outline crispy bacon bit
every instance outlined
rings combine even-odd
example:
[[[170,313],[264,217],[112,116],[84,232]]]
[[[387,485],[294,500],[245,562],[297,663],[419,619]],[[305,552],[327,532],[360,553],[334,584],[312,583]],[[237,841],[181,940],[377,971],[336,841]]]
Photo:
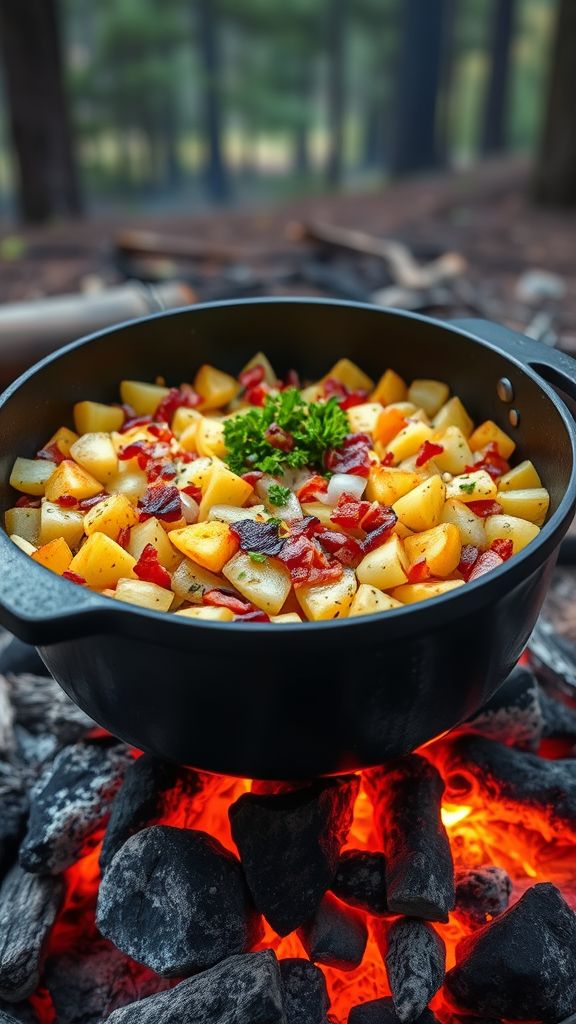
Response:
[[[359,404],[366,403],[368,396],[368,392],[362,389],[350,390],[339,380],[332,378],[328,378],[322,383],[325,398],[335,397],[341,408],[345,410]]]
[[[393,466],[394,462],[394,456],[392,452],[388,452],[381,458],[381,466]]]
[[[331,564],[324,552],[305,535],[301,535],[287,539],[278,557],[282,560],[287,567],[295,590],[305,584],[326,582],[338,580],[342,574],[342,566],[337,562]]]
[[[386,529],[390,533],[397,522],[398,518],[392,507],[383,505],[376,501],[369,504],[368,510],[362,517],[360,523],[360,527],[366,532],[370,533],[376,530]]]
[[[287,452],[292,450],[295,444],[294,439],[290,433],[285,430],[276,423],[272,423],[265,431],[264,435],[268,443],[273,447],[279,450]]]
[[[242,478],[253,487],[265,474],[262,472],[257,470],[253,470],[246,473],[242,474]]]
[[[500,454],[497,442],[491,442],[487,447],[482,460],[470,466],[465,467],[465,472],[474,472],[483,469],[495,480],[506,473],[510,470],[510,464]]]
[[[46,446],[38,452],[36,458],[42,460],[51,461],[58,465],[68,457],[61,451],[58,445],[54,442]]]
[[[513,542],[511,539],[497,538],[490,544],[490,550],[496,552],[501,557],[503,561],[507,561],[513,554]]]
[[[86,585],[86,580],[80,575],[74,572],[69,570],[65,570],[62,574],[62,578],[63,578],[78,585]]]
[[[279,537],[277,524],[266,522],[258,522],[251,520],[241,520],[231,524],[230,528],[240,542],[240,546],[243,551],[252,551],[263,555],[276,556],[280,553],[284,545],[285,541]]]
[[[22,495],[16,500],[15,506],[21,508],[40,508],[42,499],[26,495]]]
[[[328,481],[323,477],[319,475],[314,475],[307,480],[296,492],[297,497],[300,503],[318,500],[327,493],[328,487]]]
[[[425,465],[428,461],[438,455],[442,454],[444,450],[444,446],[440,444],[436,444],[429,441],[425,440],[418,453],[415,464],[418,467]]]
[[[246,622],[248,621],[253,622],[259,622],[266,623],[270,622],[270,617],[263,610],[255,608],[255,609],[239,616],[237,616],[235,621]]]
[[[90,509],[104,500],[110,495],[103,491],[92,497],[84,499],[78,502],[78,508],[82,511],[89,511]]]
[[[203,596],[203,604],[208,606],[229,608],[228,609],[237,615],[243,615],[256,609],[253,603],[247,600],[242,599],[224,591],[217,589],[206,590]]]
[[[316,533],[318,528],[320,525],[320,521],[316,516],[309,515],[290,524],[289,533],[290,537],[295,537],[304,535],[310,538]]]
[[[467,580],[479,556],[480,552],[476,546],[469,544],[462,546],[460,560],[458,567],[458,570],[462,575]]]
[[[269,392],[267,385],[263,384],[259,384],[253,387],[252,387],[245,392],[244,399],[250,404],[258,407],[262,407]]]
[[[171,577],[167,570],[159,563],[157,551],[152,544],[147,544],[144,548],[139,558],[134,567],[134,572],[139,579],[146,582],[152,583],[165,589],[171,589]]]
[[[466,503],[467,507],[476,515],[482,518],[488,517],[489,516],[501,514],[503,510],[501,505],[497,501],[489,499],[482,499]]]
[[[66,508],[70,508],[78,506],[78,500],[75,496],[68,494],[63,494],[56,498],[56,503],[60,506]]]
[[[317,531],[317,535],[324,550],[335,557],[341,564],[352,567],[357,567],[363,556],[363,550],[360,542],[355,539],[337,531],[333,531],[327,528],[323,528]]]
[[[245,390],[249,390],[257,386],[264,380],[265,374],[265,367],[261,364],[257,364],[252,367],[243,371],[239,376],[239,382]]]
[[[348,529],[359,528],[362,517],[368,513],[370,507],[370,503],[356,498],[348,493],[342,493],[330,516],[330,520],[334,523]]]
[[[368,533],[362,542],[362,549],[364,554],[371,552],[383,544],[389,538],[397,519],[396,514],[390,509],[391,514],[395,517],[393,523],[391,518],[385,523]]]
[[[182,407],[187,408],[193,408],[199,405],[202,401],[200,396],[195,392],[191,386],[187,384],[183,384],[180,388],[171,388],[168,394],[160,402],[155,411],[155,419],[165,423],[171,423],[172,418],[177,409]]]
[[[149,433],[159,441],[167,443],[171,442],[174,436],[171,430],[162,425],[153,423],[147,428]]]
[[[138,440],[127,445],[118,452],[118,458],[122,461],[127,461],[136,458],[140,469],[145,470],[152,457],[149,444],[142,440]]]
[[[122,433],[126,433],[130,430],[139,427],[148,426],[152,421],[153,417],[149,414],[138,416],[134,415],[130,418],[126,419],[119,432]],[[128,408],[124,406],[121,408],[125,409]]]
[[[408,571],[408,582],[411,584],[419,583],[427,581],[431,579],[432,575],[431,571],[425,559],[422,560],[411,565]]]
[[[117,539],[117,542],[122,548],[126,549],[130,539],[130,527],[122,527],[119,532]]]
[[[156,484],[149,487],[139,501],[138,506],[140,513],[139,517],[141,522],[153,517],[169,522],[174,522],[181,518],[182,512],[181,508],[180,493],[177,487],[169,485]]]
[[[504,560],[496,551],[488,550],[481,554],[474,565],[468,579],[468,583],[473,581],[501,565],[504,564]]]
[[[181,492],[187,495],[192,498],[200,504],[202,497],[202,489],[196,485],[190,484],[185,487],[181,488]]]
[[[365,433],[348,435],[339,449],[332,449],[325,454],[325,468],[334,473],[347,473],[367,477],[370,470],[370,459],[369,454],[372,444],[371,438]]]

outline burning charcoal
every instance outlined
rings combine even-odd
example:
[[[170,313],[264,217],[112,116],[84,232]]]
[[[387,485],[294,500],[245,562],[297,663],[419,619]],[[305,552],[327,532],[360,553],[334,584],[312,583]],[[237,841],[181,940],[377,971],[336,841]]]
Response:
[[[367,1002],[356,1006],[350,1012],[348,1019],[348,1024],[400,1024],[400,1019],[395,1011],[392,998],[386,997]],[[437,1024],[437,1019],[431,1011],[426,1009],[414,1024]]]
[[[551,696],[541,689],[539,697],[543,716],[543,733],[544,737],[564,738],[576,741],[576,711],[562,701]]]
[[[367,942],[368,934],[366,923],[361,913],[346,906],[330,893],[326,893],[316,911],[315,916],[297,931],[308,957],[314,962],[344,970],[351,970],[357,967],[362,961]]]
[[[25,673],[17,675],[11,674],[7,677],[11,692],[11,697],[15,712],[15,722],[34,734],[50,733],[56,737],[60,746],[73,743],[82,738],[96,724],[72,702],[52,677]]]
[[[576,947],[576,915],[565,901],[557,888],[548,882],[530,888],[515,905],[494,921],[458,943],[456,965],[447,975],[446,988],[457,1006],[477,1013],[520,1020],[537,1020],[551,1024],[564,1018],[576,1011],[576,973],[574,969],[574,951]]]
[[[172,987],[173,983],[158,977],[122,955],[112,944],[102,939],[96,939],[84,948],[76,947],[65,954],[52,956],[46,963],[44,980],[52,999],[58,1024],[94,1024],[106,1018],[112,1011]]]
[[[491,864],[477,868],[462,869],[456,873],[456,915],[472,929],[485,924],[488,916],[493,918],[504,912],[508,906],[512,890],[512,884],[509,874],[502,868]]]
[[[14,1021],[17,1024],[38,1024],[38,1018],[34,1009],[28,1001],[13,1003],[8,1003],[0,999],[0,1024],[13,1024]]]
[[[386,860],[386,897],[389,910],[395,913],[435,920],[446,920],[448,912],[454,907],[454,871],[449,842],[440,814],[444,784],[436,768],[420,755],[410,755],[392,762],[384,768],[366,774],[365,778],[374,807],[375,826],[382,843]]]
[[[420,1018],[432,998],[444,982],[445,970],[445,949],[443,941],[430,924],[417,918],[399,918],[388,927],[385,933],[377,936],[381,952],[384,959],[395,1011],[402,1024],[411,1024]]]
[[[388,913],[386,898],[385,859],[383,853],[354,850],[349,850],[341,854],[336,873],[331,889],[339,899],[352,906],[363,910],[370,914],[383,915]]]
[[[100,931],[129,956],[163,976],[183,976],[212,966],[230,955],[249,950],[261,936],[260,920],[253,909],[240,865],[237,858],[207,833],[164,826],[153,826],[129,838],[111,862],[101,884],[98,898],[97,921]]]
[[[4,854],[11,849],[15,840],[21,837],[29,807],[29,786],[32,782],[29,771],[20,762],[8,762],[0,761],[0,855],[4,860]]]
[[[335,875],[340,849],[348,834],[359,785],[358,778],[351,776],[319,782],[302,790],[276,795],[245,794],[229,810],[233,838],[238,848],[250,891],[257,907],[279,935],[286,935],[310,919]]]
[[[571,759],[549,760],[476,736],[458,738],[447,745],[447,757],[443,768],[448,795],[455,799],[474,802],[478,800],[497,810],[498,819],[516,824],[522,816],[522,809],[537,816],[539,826],[551,838],[563,832],[576,838],[576,761]]]
[[[280,974],[282,983],[284,1010],[286,1017],[286,1024],[326,1024],[327,1020],[326,1016],[329,1006],[329,1000],[325,978],[321,970],[307,960],[298,958],[287,958],[279,961]]]
[[[106,1024],[167,1024],[247,1024],[288,1024],[283,1008],[280,969],[274,953],[270,949],[262,952],[230,957],[217,965],[179,984],[168,992],[153,996],[115,1011],[107,1020]]]
[[[458,731],[475,733],[520,749],[536,750],[542,737],[544,720],[539,698],[539,687],[535,676],[530,670],[522,666],[517,666],[491,700],[474,716],[462,724]]]
[[[34,876],[26,873],[16,864],[7,875],[0,890],[0,997],[12,1002],[24,999],[33,993],[39,982],[41,962],[44,945],[61,903],[63,895],[63,881],[58,878]]]
[[[40,779],[32,794],[31,807],[27,833],[20,849],[20,864],[26,871],[42,874],[58,874],[78,859],[86,840],[107,818],[111,801],[121,784],[124,773],[132,758],[125,746],[80,743],[63,749],[50,768]]]

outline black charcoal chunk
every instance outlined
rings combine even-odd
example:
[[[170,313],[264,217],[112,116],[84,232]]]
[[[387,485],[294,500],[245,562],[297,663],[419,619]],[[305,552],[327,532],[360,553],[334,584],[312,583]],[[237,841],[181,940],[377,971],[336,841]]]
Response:
[[[19,1018],[16,1017],[0,1009],[0,1024],[19,1024]]]
[[[551,696],[540,688],[539,697],[543,718],[543,735],[547,737],[567,739],[576,741],[576,710],[561,700]]]
[[[352,906],[371,914],[380,915],[388,914],[386,897],[385,858],[383,853],[357,850],[349,850],[342,853],[339,859],[336,873],[331,889],[339,899]]]
[[[8,762],[0,761],[0,853],[12,847],[14,841],[20,838],[23,832],[30,805],[29,788],[33,781],[33,777],[27,767],[19,761],[12,761]]]
[[[0,999],[0,1024],[13,1024],[14,1021],[17,1024],[38,1024],[38,1017],[33,1007],[28,1001],[24,1001],[16,1003],[8,1003]]]
[[[322,897],[333,881],[341,848],[348,834],[359,785],[357,777],[349,776],[320,782],[297,791],[275,795],[245,794],[229,810],[232,832],[255,904],[279,935],[286,935],[307,921],[314,913]]]
[[[127,747],[116,744],[79,743],[63,749],[49,769],[42,775],[33,791],[27,832],[21,847],[19,857],[21,866],[27,871],[43,874],[59,874],[80,856],[85,841],[107,820],[112,800],[121,784],[124,773],[132,759]]]
[[[283,1003],[279,965],[273,952],[267,950],[262,952],[233,956],[208,970],[177,985],[168,992],[148,998],[115,1011],[107,1020],[107,1024],[287,1024]]]
[[[207,833],[164,826],[153,826],[129,838],[110,863],[99,890],[97,920],[100,931],[133,959],[166,977],[184,977],[195,971],[205,969],[234,954],[248,951],[261,937],[261,921],[255,911],[237,858]]]
[[[321,970],[307,960],[300,958],[288,958],[279,961],[280,974],[282,985],[284,1010],[287,1024],[327,1024],[327,1014],[329,1006],[329,1000],[325,978]]]
[[[400,1024],[400,1019],[397,1015],[391,998],[387,997],[366,1002],[351,1009],[348,1019],[348,1024]],[[430,1010],[426,1009],[415,1024],[437,1024],[437,1018]]]
[[[493,865],[485,865],[477,868],[461,869],[456,872],[456,915],[472,929],[486,924],[488,916],[492,919],[505,911],[508,907],[512,890],[512,882],[509,875],[503,868]]]
[[[576,952],[576,915],[566,902],[557,888],[548,882],[531,887],[515,905],[490,924],[462,940],[456,950],[456,965],[446,976],[446,988],[456,1006],[474,1013],[520,1020],[536,1020],[554,1024],[576,1011],[576,972],[574,968]]]
[[[7,759],[11,758],[15,753],[17,745],[14,729],[14,715],[9,684],[4,676],[0,674],[0,757]]]
[[[35,734],[49,733],[57,739],[59,746],[73,743],[83,738],[96,724],[70,699],[52,677],[33,674],[24,673],[16,675],[10,673],[7,677],[10,688],[16,723]]]
[[[314,962],[344,970],[354,970],[362,961],[368,938],[367,924],[362,913],[346,906],[329,892],[324,896],[313,917],[297,931],[308,957]]]
[[[64,889],[61,878],[35,876],[23,871],[17,864],[7,875],[0,890],[0,997],[11,1002],[23,1000],[33,993],[39,982],[42,957],[46,941],[61,904]]]
[[[459,731],[473,732],[517,748],[535,751],[543,734],[544,720],[540,700],[540,693],[536,676],[525,666],[517,666],[489,702],[471,718],[462,724]]]
[[[385,964],[395,1011],[402,1024],[412,1024],[419,1019],[433,997],[443,983],[445,974],[445,947],[441,938],[429,923],[417,918],[399,918],[388,927],[384,936],[378,935],[379,943]]]

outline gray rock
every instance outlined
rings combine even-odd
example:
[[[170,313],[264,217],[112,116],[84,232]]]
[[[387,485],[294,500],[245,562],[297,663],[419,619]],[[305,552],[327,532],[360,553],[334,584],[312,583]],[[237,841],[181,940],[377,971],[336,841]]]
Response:
[[[327,1024],[327,1013],[329,1006],[329,1000],[324,973],[307,960],[299,958],[288,958],[279,961],[280,972],[282,984],[284,1009],[286,1017],[286,1024]]]
[[[307,954],[313,962],[343,970],[353,970],[362,962],[368,938],[368,933],[365,916],[359,911],[347,906],[330,893],[326,893],[312,918],[297,931]]]
[[[23,1000],[34,992],[39,982],[42,957],[46,940],[61,904],[64,888],[61,878],[35,876],[25,872],[16,864],[7,875],[0,890],[0,997],[11,1002]]]
[[[414,1024],[422,1014],[444,981],[445,971],[445,949],[443,941],[430,924],[417,918],[399,918],[390,925],[386,932],[385,945],[381,943],[381,951],[384,959],[395,1011],[402,1024]]]

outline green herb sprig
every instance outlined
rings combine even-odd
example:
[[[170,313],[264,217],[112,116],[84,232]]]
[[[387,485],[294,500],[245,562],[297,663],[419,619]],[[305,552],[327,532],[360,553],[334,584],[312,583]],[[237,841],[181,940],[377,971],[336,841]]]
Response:
[[[290,498],[292,492],[291,492],[290,488],[277,484],[271,484],[268,490],[267,498],[270,503],[275,506],[282,506],[286,504]]]

